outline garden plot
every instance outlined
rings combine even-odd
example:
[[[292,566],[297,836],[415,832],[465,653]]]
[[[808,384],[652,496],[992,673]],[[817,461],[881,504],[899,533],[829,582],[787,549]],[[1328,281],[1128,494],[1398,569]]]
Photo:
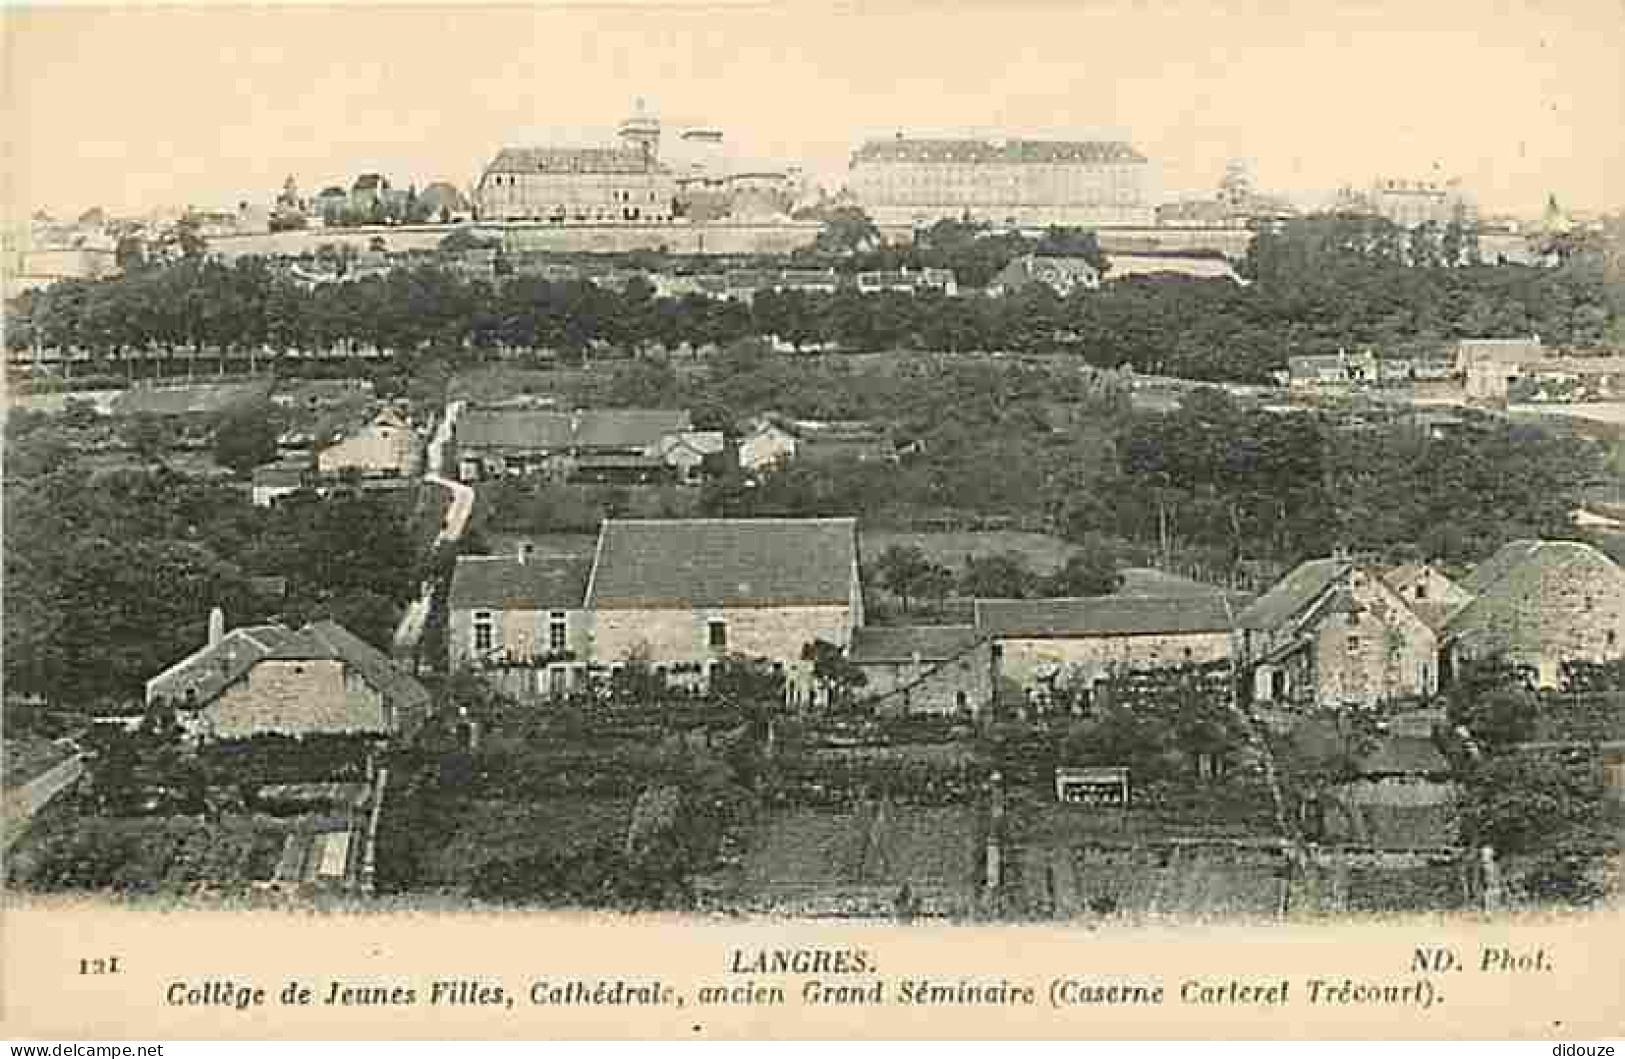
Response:
[[[871,802],[855,813],[808,809],[791,810],[760,826],[752,837],[744,871],[744,889],[748,904],[761,904],[805,914],[890,914],[905,886],[923,914],[955,914],[968,908],[977,884],[977,811],[971,807],[920,807]]]
[[[593,849],[620,850],[624,845],[634,803],[632,798],[563,797],[533,802],[513,802],[485,799],[467,801],[425,867],[422,885],[429,888],[467,889],[483,866],[492,861],[517,861],[537,855],[563,855]]]

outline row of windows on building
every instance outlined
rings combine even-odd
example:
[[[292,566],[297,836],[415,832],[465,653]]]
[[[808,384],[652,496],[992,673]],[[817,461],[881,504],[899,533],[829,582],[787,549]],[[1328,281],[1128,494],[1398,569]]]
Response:
[[[490,610],[474,611],[472,626],[473,647],[476,654],[488,654],[497,649],[496,614]],[[568,620],[566,612],[554,611],[549,613],[547,642],[549,654],[561,654],[568,649]],[[711,619],[707,626],[707,644],[713,651],[725,651],[728,646],[728,635],[727,622],[721,619]]]

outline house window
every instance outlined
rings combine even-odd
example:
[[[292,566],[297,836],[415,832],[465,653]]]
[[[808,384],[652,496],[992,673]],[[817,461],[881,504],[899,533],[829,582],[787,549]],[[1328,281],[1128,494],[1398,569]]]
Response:
[[[1359,652],[1361,645],[1360,637],[1351,634],[1348,638],[1347,647],[1350,652]]]
[[[728,645],[727,626],[726,622],[722,620],[711,620],[708,624],[708,644],[712,650],[726,650]]]
[[[1606,634],[1606,642],[1608,647],[1612,648],[1618,645],[1618,634],[1617,630],[1608,630]]]
[[[553,612],[550,617],[548,642],[550,653],[563,653],[567,647],[567,620],[564,612]]]
[[[478,653],[490,652],[494,648],[495,640],[495,633],[494,614],[489,611],[476,611],[473,617],[473,650]]]
[[[549,694],[551,698],[561,698],[566,694],[568,683],[568,669],[563,666],[552,666],[548,668]]]
[[[1425,600],[1427,597],[1427,588],[1425,584],[1419,584],[1415,586],[1414,595],[1417,600]]]

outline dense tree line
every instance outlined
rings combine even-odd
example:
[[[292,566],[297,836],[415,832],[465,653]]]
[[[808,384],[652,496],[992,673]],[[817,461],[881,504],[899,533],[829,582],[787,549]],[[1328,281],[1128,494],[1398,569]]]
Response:
[[[355,491],[294,496],[271,510],[253,507],[240,490],[158,469],[88,476],[69,464],[45,476],[7,484],[4,573],[7,590],[4,673],[8,689],[62,703],[126,702],[139,697],[145,681],[205,642],[210,608],[222,606],[232,627],[275,616],[295,624],[327,615],[367,639],[386,648],[400,607],[415,588],[416,553],[404,516],[390,502]],[[255,577],[287,578],[287,594],[271,599],[250,580]]]
[[[477,358],[499,350],[544,351],[572,360],[594,350],[725,343],[749,336],[775,335],[798,346],[829,345],[855,352],[893,349],[1065,351],[1092,363],[1211,380],[1265,381],[1291,355],[1373,344],[1391,352],[1430,351],[1457,337],[1541,334],[1550,344],[1589,343],[1621,334],[1617,263],[1604,242],[1580,243],[1554,268],[1447,263],[1439,250],[1417,262],[1403,232],[1370,219],[1315,217],[1257,235],[1244,266],[1252,284],[1162,276],[1135,277],[1063,298],[1042,287],[999,298],[836,292],[764,292],[748,304],[691,296],[661,297],[641,278],[618,291],[583,281],[554,282],[531,276],[468,279],[430,262],[351,282],[304,287],[270,261],[243,258],[229,265],[195,254],[104,281],[66,281],[22,295],[13,306],[12,345],[84,348],[115,371],[125,353],[138,350],[312,351],[361,346],[391,351],[405,360],[436,351],[457,359]],[[915,246],[809,256],[804,263],[853,268],[939,265],[956,269],[967,286],[983,283],[1013,256],[1037,247],[1099,255],[1088,233],[1057,232],[1036,241],[946,221]],[[664,259],[643,254],[653,268]]]

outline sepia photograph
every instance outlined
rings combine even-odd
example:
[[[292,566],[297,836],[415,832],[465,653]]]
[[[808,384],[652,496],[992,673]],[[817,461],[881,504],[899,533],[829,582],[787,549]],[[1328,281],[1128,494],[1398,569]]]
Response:
[[[697,1036],[1616,1037],[1625,1032],[1619,948],[1625,807],[1625,7],[1617,0],[1279,2],[633,0],[523,4],[7,4],[0,12],[3,244],[3,1034],[36,1038]]]

